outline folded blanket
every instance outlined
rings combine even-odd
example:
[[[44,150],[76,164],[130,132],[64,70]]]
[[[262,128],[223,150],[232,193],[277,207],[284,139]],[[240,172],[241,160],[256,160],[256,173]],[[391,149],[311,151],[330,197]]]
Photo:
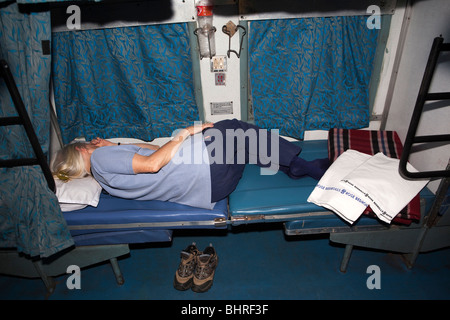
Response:
[[[324,174],[307,200],[307,201],[326,208],[333,211],[347,222],[353,224],[361,215],[368,205],[361,197],[356,196],[354,192],[350,192],[339,182],[357,167],[367,161],[371,156],[352,150],[347,150],[336,160]]]
[[[342,186],[346,188],[370,205],[371,208],[380,220],[390,223],[394,218],[421,190],[428,182],[428,180],[405,180],[399,173],[399,160],[390,158],[381,153],[378,153],[369,159],[345,176],[341,181]],[[412,172],[416,172],[415,168],[408,164],[408,170]]]
[[[366,130],[346,129],[334,128],[329,130],[328,140],[329,158],[331,162],[335,161],[342,153],[349,149],[355,150],[370,155],[374,155],[380,152],[391,158],[400,159],[403,150],[403,146],[398,134],[394,131]]]

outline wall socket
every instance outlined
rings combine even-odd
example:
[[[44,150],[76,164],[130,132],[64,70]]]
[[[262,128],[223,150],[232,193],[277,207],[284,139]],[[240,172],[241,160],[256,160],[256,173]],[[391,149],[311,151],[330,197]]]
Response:
[[[219,73],[215,73],[215,85],[217,86],[224,85],[226,84],[225,80],[226,76],[225,73],[221,73],[217,72]]]

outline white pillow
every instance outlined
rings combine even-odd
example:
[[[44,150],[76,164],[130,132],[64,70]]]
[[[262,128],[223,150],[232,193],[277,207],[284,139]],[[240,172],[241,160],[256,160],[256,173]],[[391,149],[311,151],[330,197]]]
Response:
[[[372,156],[350,149],[340,155],[332,164],[325,173],[320,180],[308,198],[307,201],[326,208],[333,211],[339,216],[352,225],[359,217],[369,204],[355,196],[354,192],[350,192],[340,184],[341,179],[351,172],[357,167],[366,161]]]
[[[73,179],[67,182],[64,182],[58,179],[55,179],[56,189],[56,194],[62,211],[65,212],[77,210],[81,209],[89,205],[95,207],[98,205],[99,199],[102,189],[98,182],[93,177],[90,176],[78,179]]]
[[[400,159],[389,158],[381,152],[374,155],[360,166],[357,167],[340,181],[342,185],[355,193],[359,198],[368,203],[373,211],[379,219],[389,224],[397,215],[425,186],[429,180],[409,180],[402,177],[398,171]],[[407,165],[409,171],[418,172],[409,162]]]

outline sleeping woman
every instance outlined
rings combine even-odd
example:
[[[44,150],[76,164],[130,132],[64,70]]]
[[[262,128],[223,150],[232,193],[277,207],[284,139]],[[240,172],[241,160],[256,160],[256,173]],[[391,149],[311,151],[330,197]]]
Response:
[[[160,147],[149,144],[116,144],[103,139],[97,138],[88,143],[82,142],[68,144],[58,151],[51,165],[53,174],[58,178],[65,181],[90,175],[96,179],[105,191],[114,196],[128,199],[169,201],[196,207],[211,209],[216,202],[227,197],[236,187],[242,175],[246,163],[253,163],[265,168],[269,168],[274,172],[264,174],[274,174],[278,170],[282,171],[290,177],[296,179],[306,176],[319,180],[329,166],[328,158],[308,161],[299,157],[302,148],[269,131],[241,121],[234,119],[211,123],[197,124],[179,130],[169,142]]]

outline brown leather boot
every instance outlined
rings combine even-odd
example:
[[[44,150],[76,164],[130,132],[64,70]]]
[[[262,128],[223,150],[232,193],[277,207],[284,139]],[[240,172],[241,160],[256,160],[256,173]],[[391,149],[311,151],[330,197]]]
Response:
[[[215,270],[218,264],[218,257],[216,252],[211,243],[207,248],[196,257],[197,261],[193,280],[192,291],[200,293],[208,291],[211,287],[213,283],[214,273],[215,275]]]
[[[192,287],[193,281],[194,273],[197,261],[197,257],[200,252],[197,248],[195,243],[194,243],[190,245],[184,250],[180,252],[181,260],[175,275],[174,280],[174,288],[181,291],[184,291]]]

